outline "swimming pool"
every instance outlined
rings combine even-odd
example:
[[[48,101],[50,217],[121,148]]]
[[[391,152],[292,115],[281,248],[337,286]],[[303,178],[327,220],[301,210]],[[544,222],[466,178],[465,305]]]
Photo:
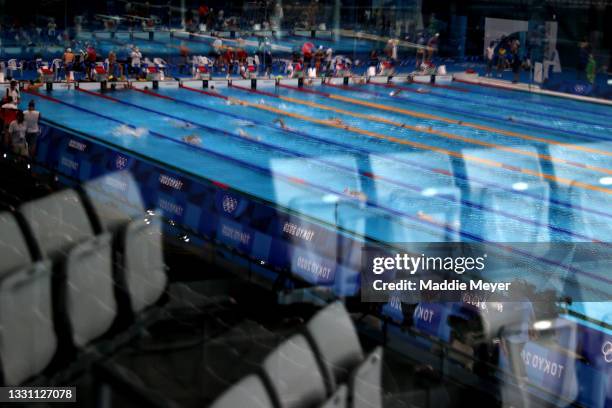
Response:
[[[39,160],[50,164],[49,151],[58,148],[53,166],[61,172],[83,178],[93,177],[93,167],[130,168],[135,172],[149,205],[160,209],[167,218],[249,255],[263,266],[286,266],[294,274],[312,283],[330,285],[338,295],[353,295],[359,288],[358,255],[353,243],[374,242],[390,246],[408,242],[447,242],[506,243],[517,251],[521,243],[609,243],[611,238],[612,132],[609,106],[457,83],[441,86],[408,83],[330,84],[299,88],[296,81],[284,80],[276,87],[274,81],[259,81],[255,90],[248,81],[209,81],[204,89],[202,81],[160,84],[160,89],[151,89],[151,83],[133,83],[133,88],[102,92],[83,83],[80,89],[64,89],[59,85],[52,91],[29,95],[53,126],[69,128],[86,135],[84,144],[62,134],[41,145]],[[609,366],[601,359],[601,346],[612,336],[609,302],[573,302],[565,318],[578,323],[580,346],[563,342],[563,347],[593,356],[588,378],[604,378]],[[589,289],[611,294],[609,273],[584,269],[582,264],[573,276],[588,295]],[[560,378],[550,379],[533,366],[528,376],[540,386],[556,393],[565,386]],[[423,323],[415,317],[415,326],[443,340],[448,338],[449,326],[443,321]],[[529,259],[553,269],[558,261],[546,252],[532,252]],[[529,352],[559,360],[567,357],[533,342]],[[440,317],[453,312],[442,305],[420,305]],[[135,163],[133,156],[162,166],[160,171]],[[88,144],[88,140],[110,146],[112,155]],[[201,142],[194,144],[182,140],[188,135]],[[542,288],[550,281],[533,278]],[[594,394],[584,390],[584,402]]]

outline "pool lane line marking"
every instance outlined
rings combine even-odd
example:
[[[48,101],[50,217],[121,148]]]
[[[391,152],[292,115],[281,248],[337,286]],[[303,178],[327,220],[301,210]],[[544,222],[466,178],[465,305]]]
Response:
[[[517,253],[529,258],[538,260],[543,262],[575,273],[584,275],[599,280],[603,280],[612,284],[612,280],[602,276],[570,266],[562,264],[556,261],[529,253],[518,249],[503,243],[487,241],[476,235],[468,232],[457,229],[453,226],[445,223],[437,222],[428,216],[416,216],[375,203],[369,200],[362,200],[344,192],[337,192],[332,189],[309,182],[304,179],[292,176],[288,176],[282,173],[265,168],[206,148],[181,141],[154,131],[149,131],[149,133],[161,138],[169,140],[188,147],[206,152],[214,156],[220,157],[245,166],[272,176],[281,178],[293,183],[303,185],[332,194],[344,197],[351,201],[358,203],[364,203],[371,207],[403,217],[413,220],[418,224],[422,224],[434,230],[436,226],[446,232],[454,232],[460,235],[478,242],[484,242],[502,249],[508,252],[512,252]],[[45,98],[94,115],[106,118],[106,116],[90,110],[64,102],[46,95]],[[118,119],[110,118],[113,121],[136,129],[136,127]],[[97,93],[77,88],[82,92],[88,93],[97,96]],[[114,103],[123,103],[127,105],[134,105],[132,103],[115,100]],[[218,132],[233,135],[229,132],[221,130],[215,130]],[[108,97],[104,99],[113,100],[114,98]],[[352,234],[358,236],[360,234]]]
[[[547,228],[556,232],[598,243],[602,242],[591,237],[570,231],[566,229],[549,224],[543,223],[491,208],[467,200],[450,198],[445,195],[435,195],[432,199],[439,199],[463,205],[483,211],[501,215],[522,222],[540,227]],[[250,143],[257,144],[295,156],[323,163],[328,166],[340,169],[350,174],[354,174],[355,169],[332,162],[327,160],[297,152],[274,144],[269,143],[242,137],[238,135],[233,135],[236,139],[248,141]],[[407,188],[418,193],[422,193],[422,188],[405,182],[393,180],[383,176],[357,169],[358,173],[362,176],[375,180],[381,180],[390,184]],[[181,103],[181,100],[147,90],[142,90],[134,88],[132,90],[165,100]],[[157,110],[158,114],[189,123],[202,128],[207,128],[205,125],[186,119],[175,117]],[[261,126],[266,126],[278,131],[284,130],[268,124],[252,121]],[[187,104],[190,106],[199,107],[198,105]],[[235,117],[235,115],[230,114],[226,116]],[[241,119],[248,120],[248,118],[240,117]]]
[[[280,99],[291,103],[298,104],[364,119],[371,121],[390,125],[401,128],[409,129],[418,133],[428,133],[443,138],[460,141],[468,143],[505,151],[516,154],[568,165],[602,173],[612,175],[612,169],[587,165],[568,160],[534,152],[528,151],[513,147],[501,145],[451,133],[441,130],[410,125],[389,119],[383,118],[373,115],[357,113],[330,106],[309,101],[300,100],[286,96],[273,94],[268,92],[246,88],[240,86],[232,85],[232,89],[247,90],[260,94]]]
[[[322,104],[297,99],[281,95],[270,94],[274,96],[289,102],[305,105],[344,114],[398,127],[410,129],[417,132],[426,132],[440,137],[457,140],[472,144],[479,145],[518,154],[546,160],[552,162],[556,162],[572,166],[586,169],[606,174],[612,174],[612,169],[589,165],[569,160],[529,151],[509,146],[505,146],[472,138],[451,133],[442,130],[430,129],[426,130],[422,127],[409,125],[396,121],[379,117],[374,115],[365,114],[361,114]],[[235,88],[239,89],[242,87],[236,86],[231,86]],[[612,152],[602,152],[612,155]]]
[[[612,138],[607,138],[604,136],[598,136],[573,130],[561,129],[549,126],[526,121],[517,120],[514,116],[514,123],[550,131],[555,131],[568,136],[579,137],[586,139],[591,139],[608,141],[612,141]],[[488,120],[494,120],[508,124],[506,119],[489,115],[472,113],[464,110],[453,108],[449,108],[439,103],[434,103],[419,101],[402,97],[395,100],[403,100],[413,103],[417,103],[446,111],[452,113],[460,113],[479,118],[484,118]],[[415,91],[416,89],[394,84],[371,83],[361,85],[370,85],[392,89],[396,89],[413,93],[418,93],[422,95],[432,95],[438,98],[444,98],[461,102],[467,102],[479,104],[478,102],[465,97],[458,96]],[[515,112],[541,116],[561,120],[569,120],[583,125],[603,127],[609,132],[612,131],[612,128],[604,124],[578,119],[568,119],[567,115],[563,116],[546,112],[541,112],[523,108],[524,109],[514,109]],[[339,85],[327,84],[333,87],[339,87],[349,91],[362,92],[383,97],[389,97],[389,95],[371,91],[361,88],[353,88]],[[487,100],[487,104],[482,106],[483,110],[490,107],[495,107],[503,109],[513,109],[510,107],[495,103],[489,103]]]
[[[580,150],[603,155],[608,155],[612,156],[612,152],[569,143],[560,142],[555,140],[523,133],[498,128],[466,121],[439,116],[391,106],[364,101],[360,99],[350,98],[335,94],[319,91],[315,91],[327,95],[335,95],[341,98],[346,98],[345,102],[357,101],[356,104],[369,103],[378,109],[395,111],[399,113],[411,116],[429,119],[451,124],[482,130],[506,136],[552,144],[563,146],[573,149]],[[528,122],[516,122],[518,125],[539,128],[549,131],[557,132],[567,137],[580,137],[586,141],[599,140],[608,142],[612,141],[611,138],[573,131],[568,131]],[[328,84],[324,84],[326,86],[343,90],[349,92],[366,93],[380,97],[391,98],[387,95],[371,91],[358,87],[348,87],[340,85]],[[474,117],[479,117],[500,122],[502,119],[482,114],[478,114],[453,108],[452,111]],[[438,104],[426,102],[421,102],[422,105],[426,105],[438,109],[450,111],[447,107]],[[279,85],[281,86],[300,91],[308,91],[303,88],[298,88],[285,85]],[[398,99],[411,103],[418,103],[413,100],[401,97]],[[377,86],[382,84],[371,84]]]
[[[412,81],[414,82],[406,82],[412,84],[423,85],[435,88],[447,89],[456,91],[464,93],[471,93],[472,91],[468,89],[463,88],[450,85],[433,83],[429,82],[425,83],[417,82]],[[439,94],[433,94],[439,96],[443,96],[445,95]]]
[[[608,194],[612,194],[612,189],[607,188],[582,182],[531,170],[506,164],[496,161],[439,147],[427,145],[421,143],[379,133],[360,128],[347,125],[341,125],[328,120],[317,119],[300,114],[289,112],[276,108],[264,105],[257,104],[234,98],[229,98],[239,104],[252,107],[318,124],[336,128],[399,144],[406,145],[422,150],[429,150],[455,157],[460,158],[494,167],[508,170],[533,176],[539,179],[541,177],[559,184],[564,184],[570,186],[577,186],[589,190],[602,192]],[[230,87],[243,91],[252,91],[251,89],[234,86]],[[420,129],[424,132],[434,134],[433,132],[426,129]]]
[[[599,98],[588,96],[567,94],[563,95],[556,91],[552,91],[539,87],[534,87],[535,91],[529,89],[513,88],[510,84],[506,85],[501,84],[487,83],[481,81],[475,82],[471,82],[463,79],[453,78],[454,81],[470,85],[498,89],[511,92],[527,94],[564,101],[569,101],[586,103],[602,107],[603,106],[612,106],[609,101]],[[588,113],[593,113],[593,112],[580,109],[576,109],[576,111]],[[551,94],[551,92],[555,92],[560,95]],[[606,116],[606,113],[601,115]],[[505,97],[511,99],[513,98]],[[598,98],[601,102],[597,100]]]
[[[445,223],[436,221],[428,216],[415,216],[371,201],[354,197],[347,193],[341,192],[313,183],[301,178],[286,175],[282,173],[208,149],[178,140],[158,132],[149,130],[149,134],[181,144],[239,164],[265,174],[284,179],[292,183],[307,186],[315,190],[319,190],[326,193],[344,197],[349,200],[358,203],[364,203],[370,207],[406,218],[435,230],[437,228],[443,231],[456,233],[463,237],[479,242],[484,242],[508,252],[516,253],[531,259],[535,259],[543,262],[580,275],[585,275],[597,280],[601,280],[612,283],[612,279],[560,263],[554,260],[532,254],[502,243],[486,241],[477,235],[467,232]],[[58,100],[49,96],[45,96],[46,99],[98,116],[106,118],[106,116],[93,111]],[[134,128],[135,126],[118,119],[110,118],[115,122]],[[96,96],[100,94],[87,90],[75,88],[79,91]],[[116,100],[113,103],[123,103],[127,105],[134,105],[130,103]],[[221,133],[232,134],[226,131],[216,130]],[[114,100],[105,94],[107,100]]]
[[[384,105],[362,100],[310,89],[294,87],[284,84],[279,84],[279,87],[318,95],[352,104],[371,107],[378,109],[390,111],[418,118],[433,120],[456,125],[464,126],[512,137],[521,138],[528,140],[540,141],[545,143],[556,144],[578,150],[605,155],[612,155],[611,152],[604,151],[583,146],[553,141],[535,136],[525,134],[486,126],[444,117],[391,106]],[[337,87],[341,88],[343,87],[327,84],[324,86]],[[350,88],[352,90],[358,91],[358,90]],[[609,138],[604,140],[610,141]]]
[[[482,186],[491,187],[514,194],[522,195],[533,199],[537,201],[542,201],[542,197],[526,191],[522,191],[508,188],[500,184],[484,180],[477,177],[469,177],[466,175],[457,173],[451,174],[447,170],[435,168],[422,163],[401,158],[397,158],[391,159],[383,154],[372,151],[361,147],[322,138],[309,134],[294,130],[287,129],[286,131],[301,136],[337,146],[341,148],[347,148],[359,152],[364,155],[371,155],[387,161],[396,161],[402,163],[419,170],[425,170],[451,177],[456,177],[467,182],[475,182]],[[578,209],[586,213],[596,214],[608,218],[612,218],[612,214],[595,209],[576,205],[562,201],[550,197],[548,201],[554,204],[572,210]],[[182,89],[226,100],[231,99],[224,95],[182,85],[179,89]],[[198,107],[202,109],[228,115],[233,115],[230,113],[216,110],[212,108],[180,100],[176,100],[178,102]],[[267,93],[271,96],[277,96],[271,93]],[[240,116],[234,115],[243,119],[245,118]],[[246,119],[251,121],[255,120],[246,118]]]

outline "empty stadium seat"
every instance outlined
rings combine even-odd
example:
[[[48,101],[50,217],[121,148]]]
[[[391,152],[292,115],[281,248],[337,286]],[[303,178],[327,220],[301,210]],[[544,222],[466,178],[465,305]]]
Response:
[[[65,261],[66,285],[66,291],[63,295],[67,314],[70,322],[73,342],[77,347],[82,347],[108,330],[116,317],[117,309],[113,287],[112,270],[111,237],[106,233],[93,239],[76,246],[69,254]]]
[[[23,204],[20,209],[34,237],[43,256],[54,259],[66,255],[68,251],[76,245],[94,236],[94,231],[80,197],[74,190],[64,190],[42,198]]]
[[[346,380],[348,375],[364,358],[363,352],[353,323],[342,302],[338,301],[326,307],[313,316],[307,324],[307,331],[314,343],[315,348],[323,364],[326,378],[329,382],[332,390],[339,384]]]
[[[324,380],[319,369],[316,358],[305,337],[301,335],[294,335],[284,342],[264,360],[263,368],[271,383],[278,400],[280,408],[302,408],[320,404],[326,399],[326,390]]]
[[[126,171],[121,171],[108,174],[93,180],[88,181],[83,187],[90,201],[96,216],[101,225],[102,229],[113,232],[134,219],[143,218],[145,214],[145,210],[141,195],[139,188],[132,175]]]
[[[17,385],[38,374],[49,364],[56,351],[57,342],[53,325],[51,291],[51,268],[49,262],[40,262],[5,273],[0,276],[0,364],[4,385]]]
[[[14,216],[8,212],[0,213],[0,276],[7,272],[13,271],[18,268],[23,268],[31,263],[31,257],[25,239],[17,222]]]
[[[347,397],[348,399],[348,390],[346,385],[341,385],[338,389],[320,408],[346,408],[348,405]]]
[[[352,375],[351,385],[352,405],[353,408],[377,408],[382,407],[382,363],[383,351],[382,347],[377,347],[374,351],[369,354],[364,362],[356,369]]]
[[[129,172],[124,171],[109,174],[94,180],[87,182],[84,188],[101,228],[114,234],[115,238],[114,248],[118,253],[116,267],[119,273],[117,277],[128,296],[131,309],[133,313],[137,313],[158,300],[165,290],[167,282],[163,255],[161,227],[159,220],[149,215],[145,218],[145,211],[139,188],[132,176]]]
[[[117,314],[117,307],[113,286],[112,267],[111,238],[109,234],[94,235],[92,227],[79,195],[74,190],[65,190],[22,205],[20,209],[43,256],[56,262],[57,274],[57,283],[53,294],[57,312],[55,316],[58,329],[62,336],[70,337],[71,344],[82,347],[109,329]]]
[[[224,393],[212,404],[211,408],[230,408],[241,407],[264,408],[272,408],[274,405],[261,379],[255,375],[250,375],[237,383]]]

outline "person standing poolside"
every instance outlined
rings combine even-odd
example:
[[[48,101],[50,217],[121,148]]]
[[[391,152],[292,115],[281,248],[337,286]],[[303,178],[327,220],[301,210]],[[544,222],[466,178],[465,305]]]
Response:
[[[26,133],[25,137],[29,150],[30,157],[34,157],[36,151],[37,139],[40,132],[39,123],[41,115],[39,111],[35,110],[35,103],[32,99],[28,105],[28,109],[23,113],[26,126]]]
[[[117,63],[117,58],[115,52],[111,50],[108,55],[108,70],[110,75],[114,78],[119,78],[123,77],[123,69],[122,65]]]
[[[9,126],[8,133],[14,154],[15,153],[22,156],[28,156],[28,150],[26,138],[26,126],[23,112],[19,111],[16,118]]]
[[[94,68],[96,64],[97,58],[97,54],[95,49],[92,44],[87,47],[86,54],[86,64],[87,76],[89,80],[93,80]]]
[[[8,101],[8,97],[11,97],[13,104],[14,102],[17,106],[18,105],[20,101],[20,91],[18,86],[18,82],[15,80],[11,80],[9,88],[7,88],[6,93],[6,98]]]
[[[142,54],[140,51],[138,47],[134,47],[130,55],[131,64],[131,73],[135,73],[137,74],[140,69],[141,64]]]
[[[67,82],[70,78],[70,72],[72,71],[75,58],[75,56],[71,48],[66,48],[66,49],[63,55],[63,64]]]

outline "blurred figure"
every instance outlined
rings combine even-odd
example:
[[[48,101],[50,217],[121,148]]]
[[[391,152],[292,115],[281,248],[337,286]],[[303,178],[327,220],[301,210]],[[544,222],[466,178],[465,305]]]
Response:
[[[130,61],[131,73],[138,73],[140,69],[141,64],[142,54],[139,49],[138,47],[133,47],[132,51],[130,55]]]
[[[491,77],[492,75],[492,71],[495,53],[495,42],[491,41],[488,47],[486,48],[485,53],[485,58],[487,66],[486,71],[486,75],[484,76]]]
[[[41,117],[40,112],[35,109],[35,103],[32,99],[28,104],[28,109],[23,113],[26,126],[26,141],[29,149],[29,153],[30,157],[34,157],[36,152],[37,139],[40,132],[39,123]]]
[[[10,123],[8,131],[9,139],[14,153],[23,156],[28,156],[28,150],[26,138],[26,125],[24,119],[24,115],[22,111],[19,111],[15,120]]]
[[[9,96],[13,103],[15,103],[17,106],[20,102],[20,96],[21,98],[20,91],[18,86],[18,82],[15,80],[11,80],[9,87],[9,88],[6,89],[6,95],[5,93],[6,100],[9,100]]]
[[[115,52],[111,50],[108,55],[108,69],[111,79],[120,78],[124,77],[123,76],[123,68],[121,64],[118,64],[117,59]]]
[[[17,104],[15,104],[11,96],[7,96],[5,99],[5,103],[3,103],[0,107],[3,109],[11,109],[15,110],[19,108],[18,107]]]
[[[438,43],[440,34],[436,33],[435,35],[430,38],[427,44],[427,55],[426,60],[427,62],[431,62],[434,56],[435,52],[437,52],[438,48]]]
[[[417,41],[416,58],[415,63],[415,67],[418,69],[424,61],[425,59],[425,46],[426,42],[423,33],[420,33]]]
[[[596,76],[596,61],[593,54],[589,52],[588,63],[587,61],[586,72],[586,77],[588,81],[592,84],[596,83],[595,82]]]
[[[94,69],[97,59],[97,54],[95,48],[91,44],[87,46],[86,53],[86,60],[85,58],[86,66],[86,70],[87,76],[89,80],[93,80],[93,75]]]
[[[578,79],[584,79],[586,76],[586,70],[589,59],[589,55],[591,54],[591,47],[589,43],[585,40],[579,43],[579,53],[577,67],[577,75]]]
[[[512,61],[513,83],[517,83],[519,81],[521,64],[522,64],[519,52],[520,47],[520,43],[516,39],[512,44],[512,50],[511,48],[512,56]]]

